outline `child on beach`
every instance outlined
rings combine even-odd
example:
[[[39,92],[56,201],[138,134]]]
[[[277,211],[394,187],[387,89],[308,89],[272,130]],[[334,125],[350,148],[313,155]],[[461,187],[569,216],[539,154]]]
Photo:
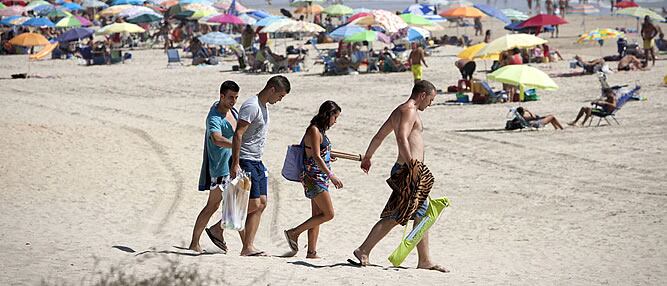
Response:
[[[305,196],[311,200],[312,216],[304,222],[293,229],[285,230],[284,233],[289,246],[292,251],[291,255],[295,255],[298,251],[298,238],[301,233],[308,230],[308,249],[306,258],[318,258],[316,250],[319,226],[323,223],[333,219],[334,213],[331,197],[329,193],[329,179],[338,190],[343,187],[342,181],[332,172],[330,164],[331,160],[331,143],[325,132],[335,124],[342,109],[333,101],[327,100],[320,106],[318,114],[313,117],[301,142],[305,146],[304,171],[302,175],[302,180]]]

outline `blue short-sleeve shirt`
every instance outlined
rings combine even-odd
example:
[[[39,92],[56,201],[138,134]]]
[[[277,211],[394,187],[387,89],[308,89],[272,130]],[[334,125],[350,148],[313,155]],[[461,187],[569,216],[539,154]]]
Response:
[[[229,161],[231,157],[231,148],[223,148],[213,144],[212,135],[215,132],[221,133],[223,137],[231,140],[233,138],[234,132],[233,126],[227,120],[224,114],[220,114],[217,109],[218,103],[217,100],[210,109],[206,121],[206,141],[208,153],[209,167],[210,176],[213,177],[225,176],[229,175],[230,170],[229,165]]]

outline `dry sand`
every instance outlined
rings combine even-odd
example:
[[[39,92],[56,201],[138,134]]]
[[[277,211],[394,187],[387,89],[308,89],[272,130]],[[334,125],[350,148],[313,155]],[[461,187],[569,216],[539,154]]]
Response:
[[[0,215],[1,285],[47,282],[92,283],[95,269],[105,271],[114,265],[143,277],[153,276],[171,258],[234,285],[350,284],[379,285],[415,283],[422,285],[462,284],[567,285],[663,285],[667,283],[666,214],[667,196],[666,137],[667,89],[661,83],[667,67],[664,54],[651,71],[614,73],[608,77],[611,84],[640,83],[646,101],[630,102],[617,114],[621,125],[555,131],[549,126],[537,132],[501,132],[508,109],[517,103],[486,105],[443,105],[453,95],[439,95],[436,104],[421,114],[425,126],[426,162],[437,177],[433,195],[450,197],[452,204],[431,231],[431,253],[435,261],[453,270],[448,274],[414,269],[417,260],[415,252],[404,262],[405,269],[392,268],[386,258],[398,243],[403,231],[397,228],[375,248],[370,261],[380,267],[355,268],[345,263],[376,221],[390,191],[384,182],[397,153],[392,135],[378,151],[370,175],[363,175],[356,162],[340,161],[334,165],[346,188],[332,191],[336,219],[322,226],[318,250],[321,260],[306,260],[304,250],[295,258],[262,257],[254,258],[239,257],[240,241],[236,233],[225,233],[231,253],[195,256],[182,248],[188,245],[194,221],[208,194],[196,191],[201,157],[205,116],[222,80],[236,80],[242,87],[239,103],[259,91],[270,75],[251,75],[229,71],[233,62],[225,61],[221,66],[165,68],[166,56],[159,50],[133,51],[134,59],[126,64],[84,67],[73,61],[44,61],[31,64],[32,73],[43,77],[24,80],[5,80],[10,74],[26,71],[25,56],[0,56],[0,182],[2,186]],[[310,66],[310,72],[288,74],[293,90],[281,103],[270,107],[272,120],[264,159],[271,173],[269,202],[257,236],[257,246],[276,256],[289,250],[281,230],[297,225],[310,215],[310,202],[305,198],[300,185],[283,180],[279,174],[287,145],[298,142],[320,103],[330,98],[342,105],[343,114],[329,134],[337,149],[362,152],[389,111],[408,97],[412,81],[410,73],[376,74],[320,77],[321,65]],[[579,109],[600,94],[596,76],[553,78],[561,88],[553,92],[538,91],[543,100],[521,104],[539,114],[555,114],[563,123],[573,119]],[[441,88],[457,83],[458,73],[453,66],[458,47],[443,47],[429,57],[425,77]],[[581,26],[566,25],[552,45],[570,59],[576,52],[589,58],[599,55],[598,47],[572,45]],[[569,72],[568,61],[536,65],[550,74]],[[620,26],[623,18],[588,18],[589,26]],[[215,247],[204,234],[202,247],[214,251]],[[491,19],[486,21],[496,35],[503,33]],[[612,42],[603,48],[604,54],[613,54],[616,46]]]

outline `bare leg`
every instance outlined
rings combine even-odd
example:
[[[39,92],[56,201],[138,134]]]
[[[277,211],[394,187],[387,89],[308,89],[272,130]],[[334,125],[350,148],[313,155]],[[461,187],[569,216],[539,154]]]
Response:
[[[258,251],[254,245],[254,240],[257,230],[258,229],[263,211],[266,207],[267,200],[266,196],[260,196],[260,199],[250,199],[248,205],[248,216],[247,216],[245,228],[243,236],[244,237],[243,244],[243,248],[241,251],[241,256],[245,256],[257,253]]]
[[[202,250],[199,243],[200,238],[203,231],[211,217],[218,209],[220,205],[222,198],[222,192],[218,187],[208,192],[209,194],[206,206],[202,209],[197,218],[195,224],[189,249],[194,251],[201,252]],[[214,236],[220,240],[224,240],[222,234],[222,230],[220,227],[220,221],[212,229]]]
[[[319,233],[319,226],[323,223],[331,220],[334,216],[334,212],[330,194],[326,191],[319,194],[313,199],[311,200],[313,216],[298,226],[288,231],[288,235],[292,240],[297,241],[300,234],[307,230],[308,232],[309,239],[308,251],[316,252],[317,237]]]
[[[307,234],[308,236],[308,247],[307,254],[306,258],[319,258],[316,251],[317,249],[317,242],[319,234],[319,225],[318,225],[308,230]],[[312,213],[311,214],[313,217],[322,214],[322,212],[315,202],[311,200]]]
[[[434,270],[444,272],[449,272],[449,270],[443,267],[432,262],[431,259],[429,249],[429,233],[430,232],[426,231],[420,242],[417,244],[418,258],[418,263],[417,268],[420,269]],[[413,229],[418,225],[422,218],[416,218],[413,224]]]
[[[393,229],[398,224],[396,220],[391,219],[387,218],[383,218],[374,225],[367,237],[360,247],[356,249],[353,253],[360,261],[363,266],[366,266],[368,263],[368,257],[373,247]]]
[[[579,119],[585,114],[587,114],[586,108],[587,109],[591,109],[587,107],[582,107],[579,112],[575,120],[569,123],[568,124],[568,125],[575,126]],[[585,123],[585,120],[584,121]],[[583,123],[582,124],[583,126]]]
[[[585,116],[584,120],[582,122],[582,127],[586,122],[591,116],[592,110],[592,108],[588,107],[583,107],[582,109],[584,110],[586,115]]]

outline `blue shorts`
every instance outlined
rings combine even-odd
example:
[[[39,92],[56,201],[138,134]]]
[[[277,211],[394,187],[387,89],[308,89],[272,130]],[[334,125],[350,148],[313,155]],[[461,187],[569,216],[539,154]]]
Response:
[[[424,217],[428,208],[429,203],[428,199],[424,201],[424,202],[417,210],[413,215],[412,219],[420,218]],[[402,166],[401,164],[395,163],[391,170],[390,176],[391,175],[392,175],[400,170]],[[397,220],[399,218],[393,218]]]
[[[267,196],[268,186],[268,171],[261,161],[258,161],[241,159],[240,158],[239,163],[240,168],[244,170],[245,172],[250,173],[251,185],[250,195],[250,199],[257,199],[261,196]]]

